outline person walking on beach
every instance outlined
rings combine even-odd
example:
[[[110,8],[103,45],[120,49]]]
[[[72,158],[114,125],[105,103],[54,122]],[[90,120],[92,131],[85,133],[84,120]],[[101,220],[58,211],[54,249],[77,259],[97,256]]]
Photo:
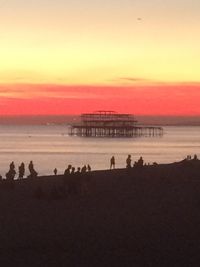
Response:
[[[111,168],[115,169],[115,157],[113,155],[110,160],[110,169],[113,169]]]
[[[131,168],[131,155],[128,155],[128,156],[126,160],[126,168]]]

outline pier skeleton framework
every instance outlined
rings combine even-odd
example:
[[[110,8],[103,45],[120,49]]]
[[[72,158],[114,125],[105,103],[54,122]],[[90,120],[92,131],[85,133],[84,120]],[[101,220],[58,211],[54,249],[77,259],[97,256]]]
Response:
[[[163,127],[143,126],[138,126],[133,114],[123,114],[117,113],[113,111],[97,111],[93,113],[85,113],[81,115],[81,123],[71,125],[70,130],[70,135],[73,135],[85,137],[129,137],[150,136],[157,136],[163,134]]]

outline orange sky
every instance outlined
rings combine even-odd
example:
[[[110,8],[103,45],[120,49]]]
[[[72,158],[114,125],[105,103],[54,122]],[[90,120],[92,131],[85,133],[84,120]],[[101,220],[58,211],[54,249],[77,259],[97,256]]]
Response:
[[[200,25],[200,0],[170,0],[166,1],[154,0],[118,0],[102,1],[98,0],[72,1],[59,0],[55,1],[39,0],[32,1],[18,0],[6,1],[0,0],[0,23],[1,27],[0,36],[1,40],[0,55],[0,114],[72,114],[100,109],[110,109],[122,112],[129,112],[137,114],[159,114],[200,115],[198,104],[200,100],[200,37],[199,33]]]
[[[37,115],[41,114],[45,115],[52,114],[78,114],[84,112],[89,112],[102,109],[109,110],[114,110],[120,112],[128,112],[136,114],[161,115],[200,115],[200,109],[199,103],[200,95],[200,84],[194,84],[190,85],[186,84],[181,84],[149,86],[118,86],[82,86],[46,85],[0,85],[0,98],[1,96],[0,113],[3,115],[24,115],[28,114]]]

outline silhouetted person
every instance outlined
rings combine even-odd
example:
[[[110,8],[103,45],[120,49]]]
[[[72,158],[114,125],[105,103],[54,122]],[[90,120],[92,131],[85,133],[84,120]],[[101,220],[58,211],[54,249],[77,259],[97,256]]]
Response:
[[[10,181],[13,181],[16,173],[15,168],[14,162],[11,162],[9,171],[6,173],[6,179]]]
[[[32,161],[30,161],[28,168],[29,168],[30,174],[28,177],[29,178],[33,178],[37,177],[38,173],[35,171],[34,166]]]
[[[19,173],[19,179],[23,179],[25,172],[25,166],[23,162],[22,162],[20,166],[18,167]]]
[[[76,172],[74,173],[79,174],[81,173],[81,169],[82,168],[78,167]]]
[[[115,157],[113,155],[110,160],[110,169],[113,169],[111,168],[115,169]]]
[[[86,173],[87,169],[86,165],[84,165],[81,170],[81,173]]]
[[[15,166],[13,160],[10,164],[10,170],[14,170],[15,168]]]
[[[88,172],[92,171],[91,170],[91,167],[88,163],[87,168]]]
[[[187,161],[191,160],[191,155],[187,155],[186,160],[189,160]]]
[[[54,175],[57,175],[57,168],[55,168],[53,172],[54,172]]]
[[[196,154],[194,156],[194,160],[197,160],[198,158]]]
[[[126,160],[126,168],[131,168],[131,155],[128,155],[128,156]]]
[[[29,169],[30,174],[34,168],[33,162],[31,160],[28,167]]]
[[[72,167],[71,172],[71,174],[74,174],[75,172],[75,167]]]
[[[72,167],[71,165],[68,165],[67,169],[65,169],[64,174],[64,176],[66,176],[70,174],[70,171]]]
[[[143,164],[144,162],[142,157],[140,157],[138,161],[138,167],[143,167]]]

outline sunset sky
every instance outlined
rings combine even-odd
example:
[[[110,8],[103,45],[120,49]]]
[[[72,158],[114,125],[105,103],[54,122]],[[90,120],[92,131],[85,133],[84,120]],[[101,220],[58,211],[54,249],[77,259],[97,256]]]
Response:
[[[102,109],[113,110],[138,114],[200,115],[200,18],[200,0],[194,0],[106,0],[69,0],[0,0],[0,115],[49,114],[75,114]]]

